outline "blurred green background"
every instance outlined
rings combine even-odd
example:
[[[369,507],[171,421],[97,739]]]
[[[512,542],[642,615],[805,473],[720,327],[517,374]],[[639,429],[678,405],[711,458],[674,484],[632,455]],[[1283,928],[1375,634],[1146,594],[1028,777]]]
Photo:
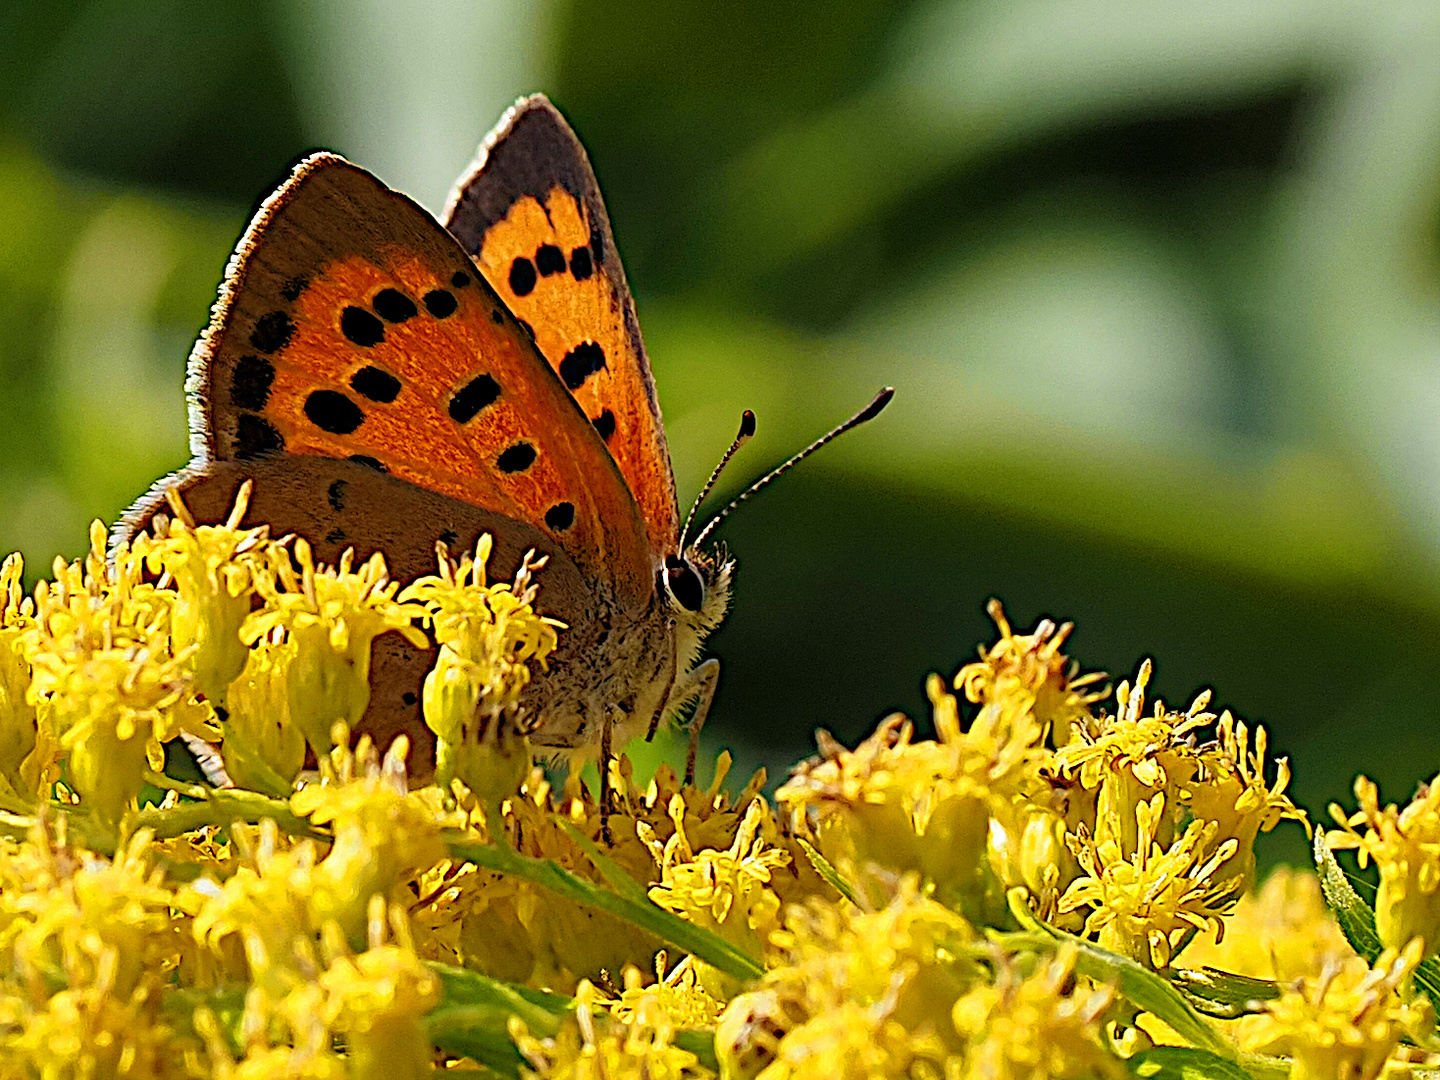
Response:
[[[1043,616],[1076,620],[1073,655],[1122,677],[1153,655],[1157,690],[1177,705],[1206,685],[1293,757],[1297,798],[1320,811],[1363,766],[1393,799],[1436,771],[1440,705],[1440,224],[1440,9],[1430,0],[1375,5],[1333,0],[796,0],[573,2],[317,0],[4,0],[0,23],[0,548],[24,550],[33,572],[82,549],[88,519],[111,519],[155,477],[187,459],[181,384],[185,357],[248,213],[301,153],[320,145],[338,150],[436,210],[487,128],[519,93],[546,89],[588,143],[635,290],[667,418],[683,502],[697,487],[746,406],[758,412],[761,432],[727,477],[729,491],[858,406],[884,382],[899,388],[891,410],[746,507],[722,532],[741,562],[734,613],[713,644],[726,667],[709,735],[777,771],[808,749],[816,725],[853,740],[894,707],[922,716],[925,672],[951,672],[993,634],[982,606],[997,595],[1020,628]]]

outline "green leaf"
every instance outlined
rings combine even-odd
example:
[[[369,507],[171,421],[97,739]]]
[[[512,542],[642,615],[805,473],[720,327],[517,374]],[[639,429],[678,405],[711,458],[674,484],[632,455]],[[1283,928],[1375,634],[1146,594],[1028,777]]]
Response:
[[[1197,1010],[1207,1015],[1223,1019],[1231,1019],[1254,1012],[1253,1003],[1277,999],[1282,991],[1273,981],[1246,977],[1207,967],[1199,970],[1177,969],[1170,972],[1169,979]]]
[[[651,904],[648,891],[612,858],[603,852],[596,843],[577,828],[573,823],[557,818],[558,823],[567,834],[587,855],[616,894],[637,903]]]
[[[715,933],[686,921],[654,904],[648,897],[639,900],[629,888],[624,895],[609,891],[573,873],[552,860],[529,857],[499,845],[483,844],[456,838],[448,842],[449,851],[454,858],[472,862],[483,868],[528,880],[562,897],[607,912],[632,924],[727,974],[746,982],[757,978],[764,972],[761,963]]]
[[[1070,935],[1062,935],[1065,939],[1074,942],[1079,950],[1076,962],[1076,971],[1098,981],[1112,984],[1125,999],[1139,1008],[1154,1014],[1194,1047],[1206,1050],[1223,1058],[1234,1059],[1236,1048],[1222,1035],[1163,977],[1131,960]]]
[[[1316,828],[1313,844],[1313,855],[1323,894],[1345,937],[1358,954],[1372,964],[1384,949],[1376,931],[1374,911],[1355,891],[1329,849],[1322,829]]]
[[[469,970],[431,962],[428,967],[440,978],[444,991],[444,1001],[426,1016],[427,1032],[433,1044],[452,1054],[469,1056],[495,1072],[508,1077],[518,1077],[523,1060],[509,1035],[508,1022],[511,1016],[520,1017],[532,1034],[542,1038],[553,1036],[559,1029],[565,1014],[573,1005],[571,999],[502,982]]]
[[[714,1045],[715,1029],[710,1028],[677,1029],[671,1040],[674,1045],[696,1055],[700,1065],[714,1073],[718,1073],[720,1068]]]
[[[1325,841],[1323,831],[1317,828],[1313,846],[1314,855],[1323,893],[1347,940],[1355,951],[1373,965],[1384,947],[1378,935],[1374,910],[1356,893]],[[1414,985],[1420,989],[1435,1007],[1440,1008],[1440,958],[1432,954],[1422,961],[1413,975]]]
[[[485,1005],[447,1005],[436,1007],[426,1018],[426,1031],[433,1045],[454,1056],[468,1056],[500,1076],[518,1078],[524,1061],[508,1032],[508,1014],[501,1010]]]
[[[498,980],[470,970],[436,962],[427,962],[428,966],[442,982],[445,1004],[461,1006],[492,1007],[520,1017],[534,1033],[548,1036],[558,1030],[560,1019],[575,1006],[573,998]]]
[[[857,903],[857,892],[853,885],[845,879],[828,859],[816,848],[803,838],[796,836],[796,840],[811,863],[821,877],[846,899],[853,903]]]
[[[240,788],[214,788],[203,785],[189,785],[193,801],[183,801],[171,807],[141,809],[132,818],[134,826],[153,829],[158,839],[172,838],[208,825],[226,825],[236,822],[256,823],[267,818],[273,820],[281,830],[291,835],[328,841],[330,834],[313,826],[308,819],[296,815],[291,811],[287,800],[274,798]]]
[[[179,1031],[194,1033],[194,1018],[196,1010],[203,1007],[209,1010],[216,1020],[219,1033],[231,1051],[238,1055],[244,1052],[245,1039],[241,1029],[245,1005],[246,987],[226,986],[215,990],[173,989],[165,991],[161,1000],[162,1009],[168,1021]]]
[[[1013,944],[1028,936],[1035,945],[1044,945],[1046,938],[1073,943],[1077,950],[1075,970],[1097,981],[1115,986],[1119,994],[1136,1007],[1154,1014],[1194,1047],[1205,1050],[1224,1059],[1234,1061],[1237,1051],[1233,1044],[1221,1034],[1164,978],[1130,959],[1108,951],[1084,939],[1050,926],[1037,918],[1024,902],[1022,889],[1011,889],[1007,895],[1011,912],[1030,934],[1000,935],[1001,939]]]
[[[1145,1080],[1255,1080],[1253,1076],[1235,1062],[1197,1048],[1158,1046],[1137,1053],[1127,1061],[1127,1066],[1134,1075]]]
[[[555,1036],[575,1002],[572,998],[501,981],[463,968],[432,962],[427,965],[440,979],[444,989],[444,1001],[426,1017],[427,1031],[433,1043],[447,1052],[469,1056],[502,1076],[517,1077],[523,1061],[508,1033],[509,1016],[520,1017],[532,1035],[543,1038]],[[718,1071],[713,1028],[677,1029],[672,1040],[675,1045],[696,1055],[702,1065],[713,1072]]]
[[[1315,861],[1323,893],[1347,940],[1355,951],[1373,965],[1384,947],[1378,935],[1374,910],[1355,891],[1324,840],[1323,831],[1317,828],[1313,846]],[[1429,955],[1417,968],[1413,977],[1414,983],[1436,1007],[1440,1009],[1440,957]]]

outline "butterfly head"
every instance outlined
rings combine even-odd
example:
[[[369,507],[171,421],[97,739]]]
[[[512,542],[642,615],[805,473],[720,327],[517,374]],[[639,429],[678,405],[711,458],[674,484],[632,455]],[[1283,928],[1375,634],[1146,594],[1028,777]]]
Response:
[[[693,636],[697,650],[701,640],[723,621],[730,601],[732,571],[734,564],[722,545],[709,554],[695,545],[679,554],[668,556],[659,574],[662,593],[680,630]]]

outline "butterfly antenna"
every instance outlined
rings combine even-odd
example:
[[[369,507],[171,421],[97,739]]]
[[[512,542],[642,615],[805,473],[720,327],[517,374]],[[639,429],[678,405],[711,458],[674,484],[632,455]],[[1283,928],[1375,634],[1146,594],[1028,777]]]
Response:
[[[747,409],[743,413],[738,434],[711,473],[709,478],[694,501],[686,519],[680,535],[680,551],[686,550],[685,537],[689,532],[697,511],[714,486],[722,472],[735,453],[754,436],[756,428],[756,420],[753,412]]]
[[[694,541],[693,547],[699,547],[731,512],[806,458],[842,434],[874,418],[887,406],[894,394],[894,387],[884,387],[866,407],[754,482],[737,496],[706,524]]]

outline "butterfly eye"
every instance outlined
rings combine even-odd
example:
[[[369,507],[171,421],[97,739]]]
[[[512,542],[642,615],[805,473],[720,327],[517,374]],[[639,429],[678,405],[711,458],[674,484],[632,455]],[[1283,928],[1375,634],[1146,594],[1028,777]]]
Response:
[[[704,601],[705,589],[704,584],[698,571],[689,561],[676,556],[669,556],[666,561],[664,575],[667,588],[670,594],[681,607],[692,612],[699,611]]]

